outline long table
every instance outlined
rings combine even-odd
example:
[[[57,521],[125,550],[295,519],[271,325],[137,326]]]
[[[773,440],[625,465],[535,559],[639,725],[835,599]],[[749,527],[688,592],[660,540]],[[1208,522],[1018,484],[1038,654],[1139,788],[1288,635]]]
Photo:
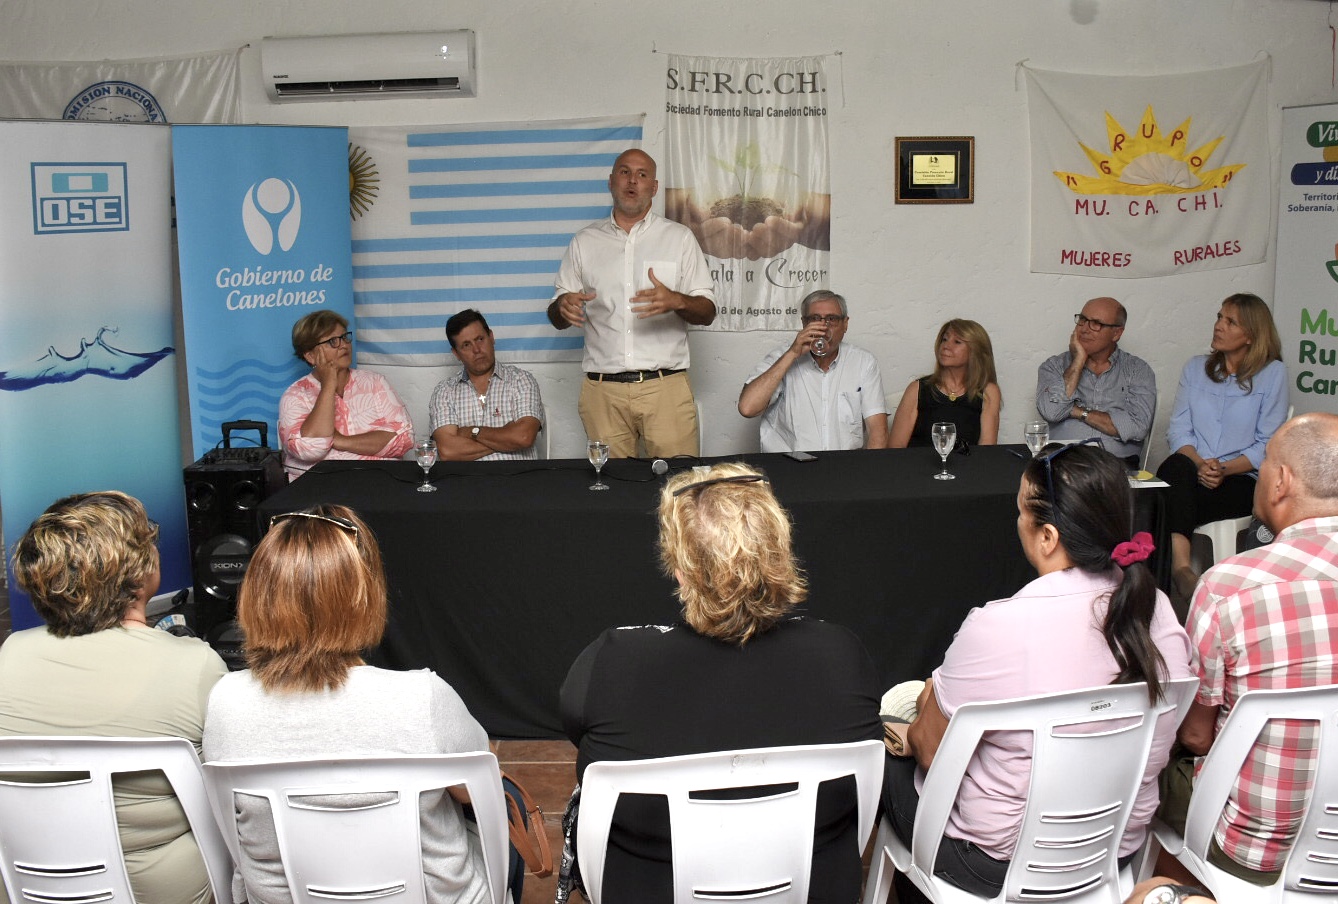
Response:
[[[614,460],[603,469],[608,492],[590,492],[594,471],[586,461],[563,460],[542,462],[438,463],[431,472],[438,493],[414,492],[422,474],[413,462],[326,462],[264,502],[263,517],[320,503],[348,504],[371,525],[383,552],[390,593],[390,620],[384,641],[368,660],[389,668],[431,668],[453,686],[492,737],[562,738],[557,702],[559,686],[576,655],[607,626],[672,623],[679,613],[671,582],[658,569],[656,510],[662,480],[644,460]],[[934,480],[939,457],[926,449],[822,453],[815,462],[800,463],[779,455],[741,456],[764,470],[795,521],[795,548],[811,582],[806,614],[848,626],[863,639],[877,667],[882,688],[907,678],[923,678],[936,666],[969,608],[1012,593],[1034,575],[1017,542],[1015,499],[1023,462],[1014,449],[979,447],[950,459],[951,481]],[[699,462],[671,462],[675,469]]]

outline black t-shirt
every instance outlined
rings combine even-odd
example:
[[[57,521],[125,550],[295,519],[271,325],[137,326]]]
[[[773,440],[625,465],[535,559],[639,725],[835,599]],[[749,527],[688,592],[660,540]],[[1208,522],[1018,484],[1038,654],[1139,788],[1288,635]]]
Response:
[[[882,739],[879,698],[872,662],[858,637],[843,627],[798,617],[785,620],[741,647],[704,637],[684,624],[619,628],[606,631],[576,659],[561,689],[561,711],[565,730],[578,748],[578,777],[592,761],[652,758],[724,750]],[[607,903],[671,900],[667,805],[662,797],[629,796],[618,803],[610,838],[604,896]],[[833,782],[820,791],[810,901],[857,901],[860,882],[859,840],[855,839],[854,783]]]

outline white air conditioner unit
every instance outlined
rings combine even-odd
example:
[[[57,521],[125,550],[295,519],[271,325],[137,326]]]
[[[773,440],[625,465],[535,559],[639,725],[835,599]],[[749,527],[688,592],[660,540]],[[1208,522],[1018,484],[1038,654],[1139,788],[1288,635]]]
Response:
[[[261,63],[266,90],[272,102],[352,100],[406,97],[473,97],[477,88],[473,30],[454,30],[431,33],[401,33],[281,38],[268,36],[261,41]]]

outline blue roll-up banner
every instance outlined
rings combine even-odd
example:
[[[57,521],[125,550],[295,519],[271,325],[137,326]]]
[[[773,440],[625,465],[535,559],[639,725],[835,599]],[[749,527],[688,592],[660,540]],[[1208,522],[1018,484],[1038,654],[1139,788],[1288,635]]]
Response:
[[[197,458],[220,443],[224,422],[242,419],[268,422],[271,445],[277,446],[277,408],[282,392],[309,369],[292,353],[291,326],[304,315],[327,307],[353,321],[347,128],[337,127],[239,126],[174,126],[173,145],[178,240],[192,443]]]
[[[0,425],[0,504],[8,562],[12,548],[35,517],[56,499],[69,493],[116,489],[138,497],[161,527],[162,591],[191,585],[182,473],[172,310],[170,138],[167,126],[107,123],[0,121]],[[41,624],[30,603],[10,577],[11,626],[16,630]]]

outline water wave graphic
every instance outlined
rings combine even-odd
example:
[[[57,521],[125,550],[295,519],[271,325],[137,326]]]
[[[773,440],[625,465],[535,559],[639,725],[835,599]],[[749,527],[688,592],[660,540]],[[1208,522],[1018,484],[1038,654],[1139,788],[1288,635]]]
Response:
[[[63,355],[50,345],[47,352],[29,365],[0,372],[0,390],[21,391],[43,386],[71,382],[90,375],[119,380],[132,380],[175,351],[170,346],[151,352],[140,353],[123,350],[108,344],[104,337],[117,333],[117,328],[102,326],[93,341],[81,338],[79,352],[70,356]]]

